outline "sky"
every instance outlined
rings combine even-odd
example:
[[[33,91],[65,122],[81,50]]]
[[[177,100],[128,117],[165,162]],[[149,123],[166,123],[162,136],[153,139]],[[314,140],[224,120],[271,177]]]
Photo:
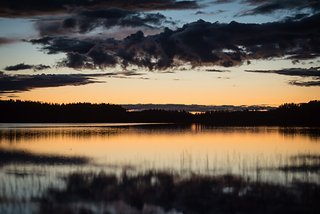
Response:
[[[275,106],[285,103],[297,103],[320,99],[320,0],[201,0],[195,1],[163,0],[28,0],[28,4],[22,0],[1,0],[0,8],[0,99],[16,99],[59,103],[82,102],[125,104],[147,103],[164,104],[239,105],[266,105]]]

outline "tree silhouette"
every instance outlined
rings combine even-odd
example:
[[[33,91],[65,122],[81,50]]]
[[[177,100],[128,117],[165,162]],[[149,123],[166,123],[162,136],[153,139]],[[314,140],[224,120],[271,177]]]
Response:
[[[37,123],[42,123],[46,122],[55,123],[70,123],[91,122],[100,123],[105,122],[109,123],[124,122],[137,122],[144,123],[148,122],[171,123],[196,123],[217,126],[260,126],[264,125],[283,126],[320,126],[320,101],[311,101],[307,103],[295,104],[291,103],[281,105],[277,108],[266,111],[212,111],[203,113],[193,114],[183,111],[169,111],[156,109],[132,112],[128,111],[119,105],[109,104],[76,103],[66,104],[56,104],[15,100],[2,100],[0,103],[0,122],[4,123],[7,122],[12,123],[16,122]]]

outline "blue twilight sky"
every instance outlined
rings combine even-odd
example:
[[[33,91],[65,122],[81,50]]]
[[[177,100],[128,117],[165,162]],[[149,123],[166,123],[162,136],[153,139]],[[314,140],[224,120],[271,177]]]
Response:
[[[320,0],[208,0],[190,1],[168,0],[63,0],[59,1],[41,0],[29,0],[27,6],[23,0],[4,0],[0,4],[0,99],[11,98],[52,102],[75,102],[80,101],[122,103],[147,103],[220,104],[263,104],[276,105],[286,102],[304,102],[313,99],[320,99],[320,29]]]

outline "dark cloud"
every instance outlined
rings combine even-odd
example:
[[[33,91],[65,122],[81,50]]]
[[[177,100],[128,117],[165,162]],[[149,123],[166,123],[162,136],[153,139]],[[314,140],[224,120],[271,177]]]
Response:
[[[228,70],[223,70],[211,69],[207,69],[204,71],[211,72],[215,72],[220,73],[227,72],[231,72]]]
[[[22,63],[12,66],[9,66],[5,67],[5,70],[10,71],[15,71],[19,70],[32,69],[32,65],[29,65]]]
[[[125,78],[129,78],[133,76],[141,76],[142,74],[135,71],[111,72],[106,73],[84,74],[49,74],[27,75],[9,75],[4,73],[0,71],[0,93],[16,93],[30,90],[36,88],[43,88],[63,86],[76,86],[89,84],[94,83],[102,83],[104,82],[97,79],[100,77],[108,77]]]
[[[273,73],[283,75],[291,76],[308,77],[320,78],[320,67],[312,67],[308,69],[302,68],[292,68],[277,70],[246,70],[247,72],[264,73]]]
[[[320,56],[320,54],[310,53],[306,53],[304,54],[296,54],[295,56],[295,54],[288,57],[286,58],[288,59],[292,59],[292,60],[297,62],[297,61],[301,60],[314,59],[319,58]]]
[[[114,57],[115,56],[110,55],[102,49],[101,48],[97,48],[92,50],[86,55],[85,54],[73,53],[67,53],[67,57],[59,63],[59,66],[65,67],[69,67],[79,69],[85,68],[92,69],[99,67],[97,68],[102,68],[115,65],[117,61]]]
[[[265,14],[269,14],[280,11],[288,11],[292,13],[298,13],[303,10],[308,9],[312,12],[316,12],[320,10],[320,1],[318,0],[244,0],[242,1],[254,7],[253,8],[245,11],[240,14],[243,15],[250,15]]]
[[[164,15],[157,13],[144,13],[136,11],[127,10],[115,8],[111,8],[109,9],[87,10],[83,10],[67,17],[59,19],[55,17],[51,19],[40,19],[36,21],[36,27],[39,32],[42,36],[52,35],[56,35],[74,33],[86,33],[91,31],[99,27],[104,27],[102,28],[108,29],[115,26],[130,27],[160,28],[163,23],[174,24],[172,21],[168,20]]]
[[[30,65],[22,63],[19,64],[5,67],[5,70],[8,71],[14,71],[30,69],[37,70],[42,70],[52,68],[49,66],[41,64],[37,65]]]
[[[0,17],[29,17],[33,16],[58,14],[69,13],[83,8],[92,9],[119,8],[131,10],[144,10],[148,11],[153,10],[168,10],[172,9],[176,10],[185,9],[193,9],[199,7],[196,1],[188,1],[166,0],[28,0],[26,4],[25,0],[2,0],[0,3]]]
[[[89,40],[82,40],[73,38],[61,37],[42,37],[44,38],[31,40],[29,41],[33,44],[41,44],[43,45],[42,49],[46,51],[47,51],[48,54],[55,54],[60,52],[71,53],[69,52],[75,53],[84,54],[88,52],[89,50],[95,46],[95,43]]]
[[[227,11],[224,10],[220,10],[208,12],[200,10],[196,12],[195,11],[194,15],[216,15]]]
[[[115,65],[117,61],[116,61],[115,57],[110,54],[104,50],[104,49],[100,47],[97,47],[93,49],[88,53],[88,55],[92,60],[92,64],[101,67],[110,66]]]
[[[295,15],[288,16],[284,18],[284,21],[296,21],[300,20],[309,16],[311,14],[303,13],[299,13],[297,14],[293,14]]]
[[[52,19],[54,20],[46,19],[40,19],[35,22],[35,28],[39,33],[39,35],[43,36],[54,35],[58,35],[69,34],[73,32],[76,33],[74,30],[75,29],[69,26],[71,26],[67,18],[66,20],[67,24],[66,25],[63,19]]]
[[[219,4],[231,3],[235,1],[236,0],[216,0],[212,3]]]
[[[91,64],[88,63],[89,59],[88,57],[82,54],[76,53],[74,53],[70,52],[72,53],[67,53],[67,58],[63,60],[59,63],[59,66],[69,67],[78,69],[85,68],[90,68],[92,67]]]
[[[195,15],[201,15],[208,14],[206,12],[202,11],[198,11],[193,14]]]
[[[301,86],[309,87],[314,86],[320,86],[320,67],[312,67],[308,69],[304,68],[292,68],[277,70],[247,70],[247,72],[264,73],[271,73],[289,76],[296,76],[304,78],[311,78],[314,80],[303,80],[305,79],[299,80],[289,81],[289,83],[290,85]]]
[[[243,7],[251,7],[250,9],[246,9],[239,13],[238,15],[242,16],[249,15],[268,14],[272,14],[279,11],[288,13],[293,14],[298,18],[302,18],[302,15],[303,14],[303,16],[310,15],[319,11],[320,11],[320,0],[239,0],[217,0],[212,3],[216,4],[235,3],[240,3],[244,5]],[[301,13],[302,12],[308,12],[306,13]]]
[[[316,86],[320,86],[320,80],[316,80],[312,81],[290,81],[289,84],[297,86],[309,87]]]
[[[40,39],[36,39],[29,41],[33,44],[40,44],[44,46],[41,48],[49,54],[62,53],[66,53],[66,58],[60,62],[59,61],[59,66],[70,67],[79,69],[82,68],[89,68],[93,69],[97,67],[102,68],[102,67],[115,65],[117,62],[115,58],[112,54],[109,54],[107,49],[115,45],[116,41],[112,39],[101,41],[86,39],[88,40],[81,40],[76,38],[58,37],[44,37]]]
[[[34,65],[33,68],[35,70],[42,70],[51,68],[51,67],[47,65],[40,64],[38,65]]]
[[[287,21],[259,24],[246,24],[234,22],[227,24],[206,22],[202,20],[184,25],[184,26],[175,30],[171,30],[167,28],[161,33],[154,35],[146,36],[140,31],[122,40],[108,39],[103,39],[95,37],[89,38],[45,37],[35,40],[30,41],[35,44],[41,44],[48,53],[66,53],[68,56],[64,62],[64,65],[70,67],[97,67],[112,65],[117,63],[125,67],[133,65],[150,69],[164,69],[189,63],[193,66],[206,65],[218,65],[226,67],[236,66],[253,59],[271,59],[277,57],[283,57],[294,56],[298,58],[301,56],[312,56],[320,54],[320,14],[318,14],[296,21]]]
[[[80,74],[68,74],[52,75],[54,74],[48,75],[44,74],[38,75],[7,75],[3,73],[0,73],[0,93],[13,93],[31,90],[31,89],[36,88],[54,87],[61,86],[74,85],[74,86],[100,82],[94,78],[105,75],[107,74],[94,74],[90,75]]]

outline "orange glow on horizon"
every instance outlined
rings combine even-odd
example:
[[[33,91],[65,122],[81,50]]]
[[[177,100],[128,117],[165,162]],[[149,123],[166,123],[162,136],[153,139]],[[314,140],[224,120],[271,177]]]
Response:
[[[77,86],[65,86],[50,88],[38,88],[23,92],[14,94],[16,99],[54,103],[90,102],[95,103],[132,104],[142,103],[143,104],[151,103],[156,104],[189,104],[212,105],[259,105],[264,104],[272,106],[277,106],[286,103],[297,103],[308,102],[311,100],[320,100],[320,87],[301,87],[288,84],[290,78],[278,75],[244,72],[240,70],[229,72],[219,73],[191,71],[181,71],[174,73],[165,74],[148,72],[143,74],[150,79],[124,78],[115,78],[105,77],[97,79],[100,83]],[[3,94],[2,99],[6,99],[6,94]]]

